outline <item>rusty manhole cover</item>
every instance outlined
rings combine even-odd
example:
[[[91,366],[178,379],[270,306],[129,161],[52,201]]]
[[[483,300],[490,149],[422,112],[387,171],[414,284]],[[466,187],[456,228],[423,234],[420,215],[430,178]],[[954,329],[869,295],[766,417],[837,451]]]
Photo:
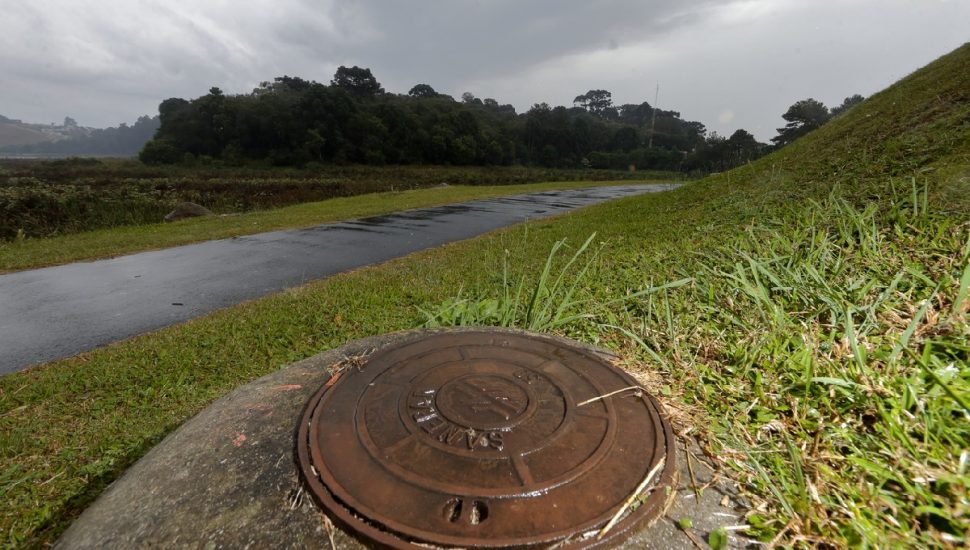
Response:
[[[345,372],[331,387],[324,387],[310,401],[299,428],[298,451],[301,472],[317,502],[345,527],[370,542],[395,548],[414,548],[413,544],[469,548],[540,547],[595,548],[613,546],[662,513],[672,493],[675,473],[673,435],[654,398],[630,390],[588,403],[584,402],[636,384],[632,378],[590,352],[549,339],[504,332],[446,332],[377,351],[360,367]],[[656,486],[645,500],[624,506],[653,469]],[[622,508],[624,516],[604,537],[596,535]]]

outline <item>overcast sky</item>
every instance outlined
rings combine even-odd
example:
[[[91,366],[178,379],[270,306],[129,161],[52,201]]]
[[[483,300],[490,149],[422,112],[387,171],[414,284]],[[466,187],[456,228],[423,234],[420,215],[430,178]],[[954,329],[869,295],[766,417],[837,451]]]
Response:
[[[102,127],[157,113],[158,102],[169,97],[197,97],[216,85],[228,93],[247,93],[260,82],[285,74],[327,83],[338,65],[368,66],[389,92],[405,93],[415,83],[430,83],[437,91],[458,97],[465,91],[515,105],[522,112],[538,101],[570,106],[574,97],[592,88],[611,90],[616,104],[652,101],[659,81],[659,104],[726,136],[741,126],[767,141],[783,123],[780,116],[798,98],[814,97],[832,106],[854,92],[868,96],[970,39],[970,0],[211,0],[0,0],[0,114],[33,122],[54,122],[71,115],[81,124]]]

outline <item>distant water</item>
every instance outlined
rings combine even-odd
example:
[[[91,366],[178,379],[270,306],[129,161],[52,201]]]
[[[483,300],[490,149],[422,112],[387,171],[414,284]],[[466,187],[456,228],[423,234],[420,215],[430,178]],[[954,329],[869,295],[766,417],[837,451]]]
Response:
[[[13,153],[0,151],[0,159],[36,160],[61,159],[76,157],[87,158],[134,158],[134,155],[88,154],[47,153]]]

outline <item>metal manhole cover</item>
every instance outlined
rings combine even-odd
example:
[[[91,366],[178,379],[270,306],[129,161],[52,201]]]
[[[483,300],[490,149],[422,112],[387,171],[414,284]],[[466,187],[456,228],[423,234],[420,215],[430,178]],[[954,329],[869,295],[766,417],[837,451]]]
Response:
[[[451,547],[490,548],[534,548],[557,544],[574,549],[612,546],[664,511],[675,476],[673,435],[653,397],[630,391],[582,405],[585,401],[637,384],[631,377],[587,351],[550,339],[503,332],[463,332],[440,333],[376,352],[361,367],[347,371],[330,387],[324,387],[310,401],[299,428],[298,455],[302,474],[316,500],[345,527],[373,543],[394,548],[413,548],[412,543]],[[657,488],[601,539],[589,535],[604,527],[662,458]]]

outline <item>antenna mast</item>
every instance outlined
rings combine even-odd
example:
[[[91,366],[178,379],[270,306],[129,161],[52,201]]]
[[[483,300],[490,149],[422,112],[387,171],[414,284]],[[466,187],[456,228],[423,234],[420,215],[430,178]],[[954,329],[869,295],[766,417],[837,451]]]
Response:
[[[659,98],[659,80],[657,83],[655,97],[655,102],[652,109],[652,116],[651,129],[648,146],[648,149],[652,149],[653,140],[655,129],[656,114],[657,110],[657,105]]]

